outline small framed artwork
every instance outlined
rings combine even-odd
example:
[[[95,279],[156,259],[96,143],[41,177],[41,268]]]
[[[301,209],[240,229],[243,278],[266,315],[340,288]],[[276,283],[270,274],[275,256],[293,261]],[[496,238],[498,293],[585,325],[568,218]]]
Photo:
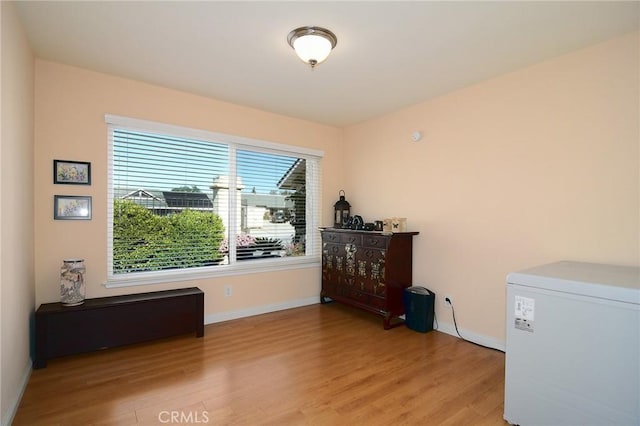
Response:
[[[54,198],[54,219],[59,220],[90,220],[92,216],[92,196],[77,196],[55,195]]]
[[[64,184],[87,185],[91,185],[91,162],[84,162],[60,160],[53,160],[53,172],[54,184]]]

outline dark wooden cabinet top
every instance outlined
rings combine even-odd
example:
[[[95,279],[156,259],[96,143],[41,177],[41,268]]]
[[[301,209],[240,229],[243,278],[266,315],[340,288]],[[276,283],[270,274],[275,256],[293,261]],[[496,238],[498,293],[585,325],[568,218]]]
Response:
[[[49,314],[59,312],[67,312],[80,311],[111,307],[109,306],[137,303],[167,298],[173,298],[183,296],[190,296],[204,293],[199,288],[195,287],[188,288],[133,294],[86,299],[82,305],[72,306],[66,306],[59,302],[41,304],[35,315],[44,314]]]
[[[354,230],[349,229],[337,228],[332,228],[328,227],[326,228],[318,228],[322,232],[330,232],[349,233],[353,233],[367,235],[382,235],[386,236],[401,235],[411,236],[420,234],[416,231],[412,232],[399,232],[391,233],[393,232],[376,231]]]

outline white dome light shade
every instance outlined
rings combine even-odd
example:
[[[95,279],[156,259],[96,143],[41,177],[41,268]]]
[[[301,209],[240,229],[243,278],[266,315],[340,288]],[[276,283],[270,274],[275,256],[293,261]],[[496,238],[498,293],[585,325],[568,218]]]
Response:
[[[312,61],[319,63],[323,62],[328,56],[332,49],[330,41],[322,36],[312,35],[306,35],[296,39],[293,44],[297,54],[303,61],[308,63]]]
[[[310,64],[312,68],[316,65],[323,62],[328,56],[337,43],[337,38],[331,31],[318,27],[301,27],[291,32],[288,36],[288,42],[293,47],[300,59],[306,63]]]

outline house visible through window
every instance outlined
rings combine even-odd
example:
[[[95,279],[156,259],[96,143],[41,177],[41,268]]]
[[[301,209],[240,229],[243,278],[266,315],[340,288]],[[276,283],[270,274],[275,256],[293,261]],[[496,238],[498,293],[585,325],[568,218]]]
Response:
[[[109,138],[108,283],[161,282],[180,276],[203,276],[263,268],[285,267],[318,260],[319,244],[317,233],[319,213],[320,152],[296,147],[112,116],[107,116]]]

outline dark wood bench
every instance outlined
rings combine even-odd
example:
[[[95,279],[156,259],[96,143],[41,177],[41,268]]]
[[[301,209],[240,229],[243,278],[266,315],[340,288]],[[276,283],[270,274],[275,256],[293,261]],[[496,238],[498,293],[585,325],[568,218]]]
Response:
[[[45,368],[48,359],[62,356],[94,351],[114,347],[195,332],[197,337],[204,337],[204,294],[198,287],[182,289],[89,299],[83,305],[68,307],[58,303],[42,304],[35,313],[36,334],[34,368]]]

